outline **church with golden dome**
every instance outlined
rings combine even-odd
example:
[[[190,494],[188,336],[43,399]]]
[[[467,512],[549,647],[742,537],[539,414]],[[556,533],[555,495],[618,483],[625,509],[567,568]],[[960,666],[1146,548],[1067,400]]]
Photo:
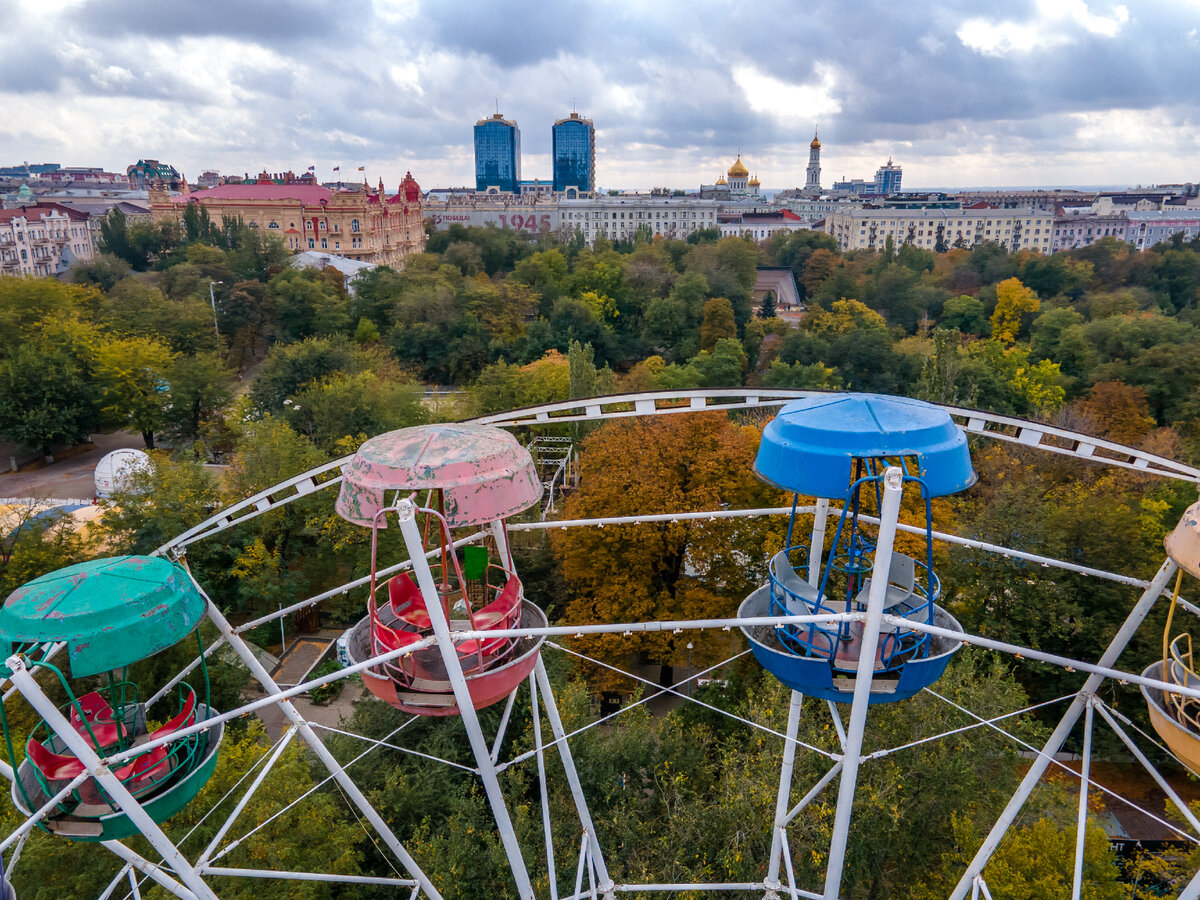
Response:
[[[760,193],[760,182],[756,175],[752,177],[748,168],[742,160],[739,152],[735,161],[724,175],[720,175],[713,185],[701,185],[700,189],[701,197],[707,199],[722,199],[737,200],[749,198],[758,198]]]

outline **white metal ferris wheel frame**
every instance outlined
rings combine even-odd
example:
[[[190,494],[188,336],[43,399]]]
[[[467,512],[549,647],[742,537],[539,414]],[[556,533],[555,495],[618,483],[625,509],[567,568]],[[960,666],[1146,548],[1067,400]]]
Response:
[[[440,896],[348,774],[330,753],[290,699],[379,663],[438,645],[451,670],[457,667],[453,644],[486,636],[481,632],[447,632],[283,691],[275,684],[242,638],[244,631],[367,583],[360,578],[238,627],[231,626],[210,599],[209,614],[221,635],[205,651],[206,657],[227,642],[268,695],[219,716],[221,722],[277,704],[290,723],[284,735],[260,761],[265,763],[207,848],[193,864],[151,823],[143,831],[168,865],[149,862],[116,840],[104,844],[126,863],[101,896],[106,900],[126,877],[137,900],[137,871],[186,900],[215,896],[203,876],[271,877],[405,886],[434,898]],[[616,885],[609,876],[568,747],[573,734],[565,733],[542,662],[530,679],[535,750],[501,763],[498,758],[517,692],[510,695],[490,751],[476,717],[463,716],[478,766],[471,770],[483,778],[521,897],[534,896],[530,882],[495,775],[528,758],[537,758],[548,872],[556,873],[546,792],[545,752],[558,748],[579,818],[581,839],[574,893],[560,898],[553,873],[549,895],[555,900],[612,895],[620,891],[742,890],[835,900],[840,890],[842,860],[858,764],[902,748],[860,754],[866,718],[865,693],[852,704],[849,733],[830,704],[843,753],[829,753],[796,740],[802,696],[793,693],[786,734],[767,729],[785,740],[768,873],[762,882],[739,884]],[[1106,677],[1200,697],[1200,692],[1115,669],[1116,660],[1176,571],[1169,558],[1150,582],[953,535],[936,534],[936,539],[1145,589],[1097,664],[885,616],[875,603],[863,612],[824,615],[629,623],[488,631],[486,637],[555,636],[717,628],[728,630],[739,625],[859,620],[876,636],[881,626],[897,624],[1089,674],[1049,739],[1038,752],[1029,771],[951,895],[952,900],[991,896],[981,872],[1081,715],[1086,717],[1073,893],[1078,898],[1082,887],[1083,839],[1089,786],[1111,793],[1090,779],[1091,737],[1096,711],[1181,810],[1193,834],[1142,811],[1200,845],[1200,823],[1145,757],[1095,693]],[[299,735],[320,759],[357,814],[363,815],[409,875],[394,878],[265,871],[212,865],[250,834],[217,848],[288,743]],[[744,388],[656,392],[566,401],[471,420],[503,427],[534,427],[709,410],[768,409],[823,392]],[[1200,484],[1200,470],[1129,447],[1029,421],[943,406],[968,433],[1143,473]],[[187,547],[338,482],[348,456],[298,475],[212,516],[154,551],[185,562]],[[841,782],[833,845],[823,893],[807,891],[795,884],[787,842],[788,824],[839,775]],[[509,525],[510,531],[788,513],[790,508],[651,515]],[[798,804],[791,806],[791,778],[797,746],[826,755],[834,764]],[[53,807],[53,800],[0,844],[0,851],[12,849],[11,867],[32,827]],[[79,753],[106,786],[112,767],[131,752],[100,760],[84,743]],[[405,533],[411,559],[380,572],[413,567],[420,582],[429,574],[418,540]],[[17,689],[36,700],[42,690],[19,663],[5,700]],[[997,723],[1016,712],[987,721],[958,706],[974,723],[966,728],[986,727],[1017,741]],[[882,515],[881,531],[918,530],[897,522],[895,513]],[[354,762],[381,745],[428,757],[398,745],[354,735],[370,745]],[[214,726],[214,720],[184,728],[159,744]],[[1185,900],[1200,899],[1200,873],[1180,895]],[[799,510],[823,519],[831,510],[825,501]],[[864,662],[857,682],[869,693],[872,667]],[[543,743],[539,710],[545,711],[554,740]],[[199,661],[195,661],[152,698],[161,697]],[[684,697],[677,688],[704,673],[692,673],[686,681],[662,691]],[[933,740],[965,729],[958,728],[919,741]],[[1200,614],[1200,608],[1183,601],[1189,611]],[[458,543],[481,539],[481,532]]]

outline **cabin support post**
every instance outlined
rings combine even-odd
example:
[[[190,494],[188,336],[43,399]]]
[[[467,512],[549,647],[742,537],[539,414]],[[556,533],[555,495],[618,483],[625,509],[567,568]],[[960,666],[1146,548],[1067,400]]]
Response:
[[[484,736],[450,630],[425,553],[419,528],[416,522],[416,508],[411,500],[403,499],[397,506],[397,517],[418,584],[425,599],[427,610],[437,643],[477,765],[521,900],[534,900],[533,889],[498,779],[497,772]]]
[[[844,751],[835,820],[824,889],[824,900],[837,900],[841,885],[845,853],[863,741],[884,606],[886,596],[903,486],[903,473],[899,467],[890,466],[884,471],[880,522],[850,716]]]

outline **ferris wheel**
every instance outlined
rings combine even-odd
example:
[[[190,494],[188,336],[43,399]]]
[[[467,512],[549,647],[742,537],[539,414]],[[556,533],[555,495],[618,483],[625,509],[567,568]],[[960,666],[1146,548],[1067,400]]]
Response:
[[[1187,632],[1172,633],[1177,613],[1200,614],[1181,594],[1184,573],[1200,579],[1200,503],[1190,507],[1166,541],[1167,557],[1150,581],[937,531],[933,500],[969,489],[975,479],[968,434],[1197,485],[1200,470],[1136,449],[1024,420],[880,395],[741,389],[649,393],[567,401],[457,424],[420,426],[372,438],[350,456],[295,476],[210,517],[147,556],[100,559],[48,574],[17,589],[0,608],[4,697],[0,718],[10,765],[0,764],[23,822],[0,842],[0,897],[8,897],[28,835],[40,828],[57,840],[98,844],[122,860],[121,871],[94,896],[136,898],[145,879],[186,900],[214,900],[231,877],[395,886],[417,897],[441,898],[445,876],[423,870],[343,764],[292,700],[307,691],[358,674],[375,699],[411,716],[461,719],[518,897],[534,898],[530,847],[519,844],[505,797],[501,753],[520,692],[528,696],[542,816],[544,864],[554,900],[717,890],[729,895],[836,899],[842,892],[847,843],[871,705],[903,703],[935,684],[954,655],[978,647],[1088,674],[1066,710],[949,896],[989,899],[986,864],[1081,717],[1084,721],[1073,894],[1081,895],[1093,727],[1107,725],[1177,807],[1188,828],[1170,827],[1200,846],[1200,822],[1096,692],[1107,678],[1140,685],[1154,729],[1181,764],[1200,774],[1200,685]],[[554,638],[736,629],[759,665],[792,693],[781,751],[770,847],[758,880],[741,883],[635,884],[616,881],[572,753],[589,731],[566,732],[544,661]],[[767,578],[729,618],[552,626],[526,595],[511,547],[516,532],[657,521],[786,515],[787,537],[769,561]],[[513,521],[540,502],[544,483],[530,454],[507,429],[714,410],[779,410],[766,426],[754,466],[757,476],[793,495],[790,508],[667,513],[578,520]],[[1099,659],[1079,660],[967,633],[946,607],[932,549],[940,541],[1116,582],[1140,594]],[[188,563],[188,549],[302,498],[316,496],[370,540],[370,566],[346,581],[235,627]],[[254,826],[239,818],[291,740],[305,743],[394,863],[395,877],[261,869],[220,864]],[[245,638],[247,631],[352,591],[366,591],[364,615],[346,634],[346,667],[286,689],[275,681]],[[161,826],[195,800],[219,763],[226,722],[275,708],[288,725],[262,759],[221,801],[237,798],[203,851],[184,853]],[[835,816],[822,884],[797,884],[788,831],[807,804],[836,789]],[[797,755],[814,749],[798,741],[804,699],[829,705],[840,745],[821,779],[797,801],[792,781]],[[208,662],[216,651],[234,654],[263,695],[224,712],[212,706]],[[1117,663],[1159,598],[1170,604],[1161,660]],[[127,676],[129,665],[184,642],[196,645],[195,659],[161,684],[138,684]],[[570,788],[570,821],[552,821],[545,764],[556,753]],[[8,709],[19,694],[39,717],[32,730],[16,727]],[[552,832],[575,834],[579,855],[556,861]],[[496,733],[486,735],[478,711],[504,704]],[[963,710],[978,726],[1012,738],[996,720]],[[1194,875],[1179,897],[1200,899],[1200,875]],[[123,840],[139,833],[154,853],[138,853]],[[199,627],[205,619],[216,629],[206,645]],[[665,690],[689,703],[683,682]],[[372,753],[386,742],[360,736]],[[900,521],[904,502],[919,521]],[[423,753],[424,765],[446,762]]]

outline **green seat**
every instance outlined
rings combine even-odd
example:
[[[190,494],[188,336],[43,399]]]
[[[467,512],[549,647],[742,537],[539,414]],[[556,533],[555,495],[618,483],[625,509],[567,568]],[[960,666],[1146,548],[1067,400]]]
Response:
[[[488,565],[488,552],[486,547],[472,545],[462,548],[462,565],[463,577],[468,580],[482,580],[485,576]]]

